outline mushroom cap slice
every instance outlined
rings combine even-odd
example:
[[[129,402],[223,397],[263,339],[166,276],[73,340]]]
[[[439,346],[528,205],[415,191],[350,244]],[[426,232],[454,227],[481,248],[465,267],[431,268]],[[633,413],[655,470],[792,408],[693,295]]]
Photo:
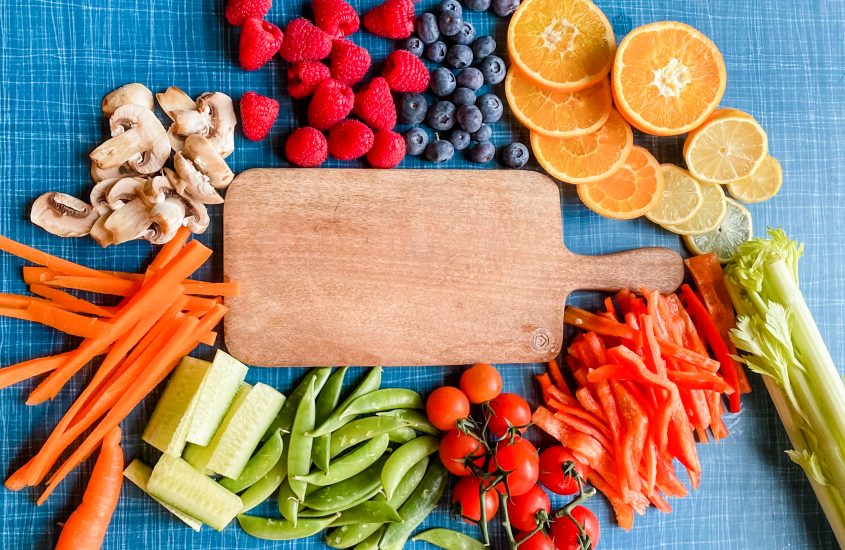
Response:
[[[115,244],[120,244],[145,236],[153,222],[149,207],[140,199],[137,198],[126,203],[124,206],[110,214],[104,223],[104,229],[112,233],[111,243]]]
[[[98,166],[96,162],[92,162],[90,172],[92,178],[95,183],[98,183],[106,180],[140,176],[141,174],[125,164],[105,169]]]
[[[172,197],[166,199],[152,208],[150,215],[153,223],[149,230],[144,236],[144,238],[154,244],[165,244],[171,240],[182,225],[185,217],[186,209],[185,205],[179,197]]]
[[[182,155],[192,161],[198,170],[208,177],[212,186],[219,189],[226,188],[234,178],[234,174],[224,159],[215,148],[210,140],[200,135],[191,135],[186,138],[183,150]]]
[[[219,204],[223,203],[223,199],[211,184],[209,177],[199,171],[193,162],[183,156],[183,152],[179,152],[174,157],[174,166],[177,174],[182,181],[183,187],[180,194],[193,198],[205,204]]]
[[[211,121],[209,130],[205,135],[219,154],[224,158],[228,157],[234,150],[234,132],[237,121],[232,100],[228,95],[218,92],[210,92],[200,95],[196,102],[198,110],[203,111],[208,110]]]
[[[149,174],[159,171],[169,157],[171,149],[166,131],[153,112],[139,105],[127,104],[116,109],[110,120],[112,138],[103,143],[90,154],[91,159],[102,169],[112,168],[128,163],[131,168],[143,174]]]
[[[184,203],[186,208],[184,221],[183,222],[193,233],[200,234],[204,233],[207,229],[209,225],[210,219],[206,206],[200,202],[187,197],[181,197]]]
[[[30,217],[31,221],[54,235],[65,237],[79,237],[88,235],[100,214],[90,205],[72,196],[55,192],[49,192],[40,196],[33,204]]]
[[[90,203],[98,213],[102,216],[112,211],[107,199],[107,195],[113,186],[120,178],[113,178],[98,182],[92,189],[90,196]]]
[[[107,117],[111,117],[116,110],[123,105],[132,104],[143,107],[150,111],[154,108],[153,95],[151,91],[145,86],[139,83],[131,83],[120,87],[106,95],[103,99],[101,104],[102,110]]]
[[[151,208],[161,203],[170,196],[178,196],[177,191],[173,187],[167,177],[163,175],[159,175],[145,181],[144,185],[141,187],[139,195],[141,199],[145,201]]]
[[[90,232],[90,236],[101,246],[104,248],[114,244],[114,237],[112,232],[105,228],[105,224],[112,213],[111,209],[107,214],[101,215],[93,226]]]
[[[171,120],[175,120],[173,113],[177,111],[192,111],[197,109],[195,101],[188,95],[178,87],[170,86],[164,92],[156,94],[156,98],[161,108],[168,116]]]
[[[106,202],[111,210],[119,210],[127,203],[139,197],[148,178],[130,177],[122,178],[114,182],[106,194]]]

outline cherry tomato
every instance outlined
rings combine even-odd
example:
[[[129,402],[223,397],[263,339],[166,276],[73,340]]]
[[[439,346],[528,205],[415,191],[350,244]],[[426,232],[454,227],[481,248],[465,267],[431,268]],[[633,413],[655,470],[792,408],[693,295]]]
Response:
[[[443,431],[447,431],[453,429],[457,421],[465,418],[469,415],[470,409],[470,404],[465,394],[455,387],[448,386],[444,386],[434,390],[429,396],[426,405],[426,411],[429,419],[434,426]]]
[[[478,468],[483,467],[484,463],[484,449],[478,439],[459,430],[453,429],[448,432],[442,439],[440,443],[439,452],[440,459],[445,468],[450,472],[458,476],[467,476],[471,475],[472,471],[467,465],[467,457],[473,458],[479,457],[472,461]]]
[[[488,364],[478,363],[464,371],[460,379],[460,388],[466,395],[471,403],[478,404],[494,399],[502,392],[502,378],[498,370]]]
[[[505,494],[509,488],[511,497],[523,495],[536,485],[539,474],[539,460],[536,448],[527,439],[519,438],[512,443],[501,442],[497,447],[494,454],[494,459],[490,463],[489,470],[494,471],[497,466],[506,472],[510,472],[506,475],[507,489],[503,480],[495,488],[500,492]]]
[[[463,477],[455,486],[452,492],[452,504],[460,507],[459,513],[466,518],[467,523],[471,523],[467,518],[477,521],[481,520],[481,510],[480,506],[481,498],[479,493],[480,481],[478,477]],[[495,517],[499,506],[499,500],[495,491],[486,491],[484,494],[486,518],[488,521]]]
[[[568,449],[559,445],[542,450],[540,454],[540,480],[546,488],[557,494],[564,495],[572,495],[578,491],[578,485],[574,478],[564,473],[564,469],[567,462],[572,462],[575,469],[586,482],[589,467],[578,461]]]
[[[550,510],[550,500],[548,495],[539,485],[535,485],[527,492],[518,496],[514,496],[508,501],[507,506],[510,522],[517,529],[523,531],[533,531],[537,526],[537,515],[538,511],[543,510],[548,514]]]
[[[543,531],[539,531],[529,538],[525,538],[531,533],[530,532],[518,532],[515,537],[515,540],[519,543],[518,550],[554,550],[554,545],[551,537]]]
[[[554,542],[555,550],[580,550],[581,546],[579,538],[579,531],[575,524],[568,517],[561,517],[554,520],[551,527],[551,534]],[[582,525],[587,535],[594,550],[598,548],[600,537],[600,529],[598,521],[595,515],[589,509],[582,506],[576,506],[572,511],[572,515],[577,522]]]
[[[502,393],[490,402],[490,415],[488,427],[491,432],[498,437],[503,437],[507,432],[509,427],[519,427],[519,433],[524,432],[531,420],[532,416],[530,407],[526,401],[521,397],[512,393]]]

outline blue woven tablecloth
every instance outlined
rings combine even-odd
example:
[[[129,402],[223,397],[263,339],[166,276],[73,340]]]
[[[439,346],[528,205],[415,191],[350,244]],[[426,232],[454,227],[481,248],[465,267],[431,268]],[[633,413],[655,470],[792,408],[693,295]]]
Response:
[[[237,30],[224,25],[223,2],[182,2],[171,0],[1,0],[0,5],[0,233],[97,268],[137,270],[150,258],[151,246],[141,241],[102,251],[88,239],[64,240],[48,235],[26,221],[28,204],[43,191],[58,190],[85,197],[90,189],[87,154],[104,139],[106,126],[99,108],[102,95],[126,82],[139,81],[158,91],[175,84],[193,95],[216,89],[237,98],[248,89],[278,98],[283,106],[271,139],[255,144],[238,135],[230,163],[236,172],[255,166],[286,166],[280,153],[286,133],[303,119],[284,93],[284,65],[277,60],[258,72],[247,73],[236,67]],[[843,186],[845,182],[845,118],[842,88],[845,80],[845,3],[841,0],[599,0],[619,38],[635,26],[658,20],[680,20],[694,25],[714,39],[726,59],[729,81],[723,104],[752,112],[769,132],[771,153],[783,162],[785,185],[774,201],[752,207],[757,234],[768,225],[784,226],[791,236],[807,243],[807,255],[802,264],[802,287],[837,364],[845,365]],[[589,504],[603,522],[601,549],[835,549],[833,536],[801,471],[782,452],[789,445],[762,383],[754,378],[754,393],[745,399],[743,414],[726,419],[732,436],[721,443],[698,446],[704,471],[700,490],[673,505],[670,516],[650,509],[629,534],[612,525],[609,507],[600,496]],[[250,538],[233,525],[220,534],[208,528],[196,535],[132,486],[126,486],[103,547],[122,550],[188,548],[217,549],[318,548],[322,542],[272,543]],[[0,492],[0,547],[7,549],[45,549],[54,546],[59,525],[78,503],[92,464],[87,463],[64,482],[45,506],[34,506],[35,492]],[[23,404],[32,382],[0,392],[0,466],[5,477],[33,454],[82,386],[85,375],[76,377],[54,402],[31,408]],[[571,186],[561,190],[567,247],[580,253],[604,253],[637,246],[660,245],[680,249],[678,239],[644,221],[616,222],[599,218],[580,205]],[[0,365],[70,349],[70,339],[23,322],[0,318]],[[385,371],[385,385],[427,390],[444,382],[456,383],[457,368],[398,368]],[[126,457],[154,457],[138,437],[155,401],[151,397],[124,424]],[[503,365],[506,389],[537,399],[530,378],[539,365]],[[200,238],[218,251],[201,276],[222,276],[221,208],[213,208],[212,229]],[[251,369],[249,380],[270,383],[286,392],[304,369]],[[19,260],[0,254],[0,292],[24,292]],[[663,162],[681,162],[681,139],[639,139]],[[308,10],[308,2],[276,0],[268,19],[280,25]],[[475,13],[469,17],[481,34],[493,32],[502,44],[506,22]],[[393,45],[362,32],[353,38],[369,48],[375,59],[382,59]],[[499,144],[527,136],[506,121],[496,125],[494,140]],[[456,525],[440,507],[425,525]],[[352,0],[355,8],[366,9],[374,0]],[[432,167],[409,157],[403,165]],[[583,294],[574,299],[591,304],[595,297]],[[458,159],[451,165],[469,166]],[[210,348],[197,351],[208,357]]]

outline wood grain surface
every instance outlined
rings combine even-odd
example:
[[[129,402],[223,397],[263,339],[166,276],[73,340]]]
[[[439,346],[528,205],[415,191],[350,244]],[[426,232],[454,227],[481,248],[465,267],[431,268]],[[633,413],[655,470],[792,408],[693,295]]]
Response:
[[[224,210],[224,270],[227,277],[242,284],[242,296],[226,300],[231,309],[225,320],[226,343],[230,353],[249,364],[261,366],[359,365],[434,365],[545,361],[559,353],[563,338],[562,315],[566,296],[575,289],[657,288],[669,291],[677,287],[684,273],[679,255],[664,249],[644,249],[601,257],[578,256],[564,249],[558,187],[549,178],[531,171],[308,169],[255,169],[240,174],[228,190]]]

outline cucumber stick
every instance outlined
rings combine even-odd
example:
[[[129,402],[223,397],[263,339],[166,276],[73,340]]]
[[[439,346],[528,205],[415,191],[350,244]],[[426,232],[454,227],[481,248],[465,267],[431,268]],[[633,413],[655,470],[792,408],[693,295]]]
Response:
[[[164,454],[153,470],[147,485],[148,492],[154,497],[220,531],[225,528],[240,511],[242,507],[241,499],[195,469],[183,459]]]
[[[192,414],[190,425],[186,439],[190,443],[204,446],[208,446],[218,427],[230,406],[237,392],[247,373],[247,367],[223,351],[218,350],[216,354],[211,368],[204,379],[201,387],[195,398],[196,404]]]
[[[209,463],[213,454],[222,435],[240,406],[246,399],[252,387],[249,383],[241,383],[232,401],[210,443],[206,446],[202,446],[194,444],[188,444],[183,454],[183,458],[196,469],[200,472],[206,475],[214,475],[213,471],[209,469]]]
[[[138,459],[134,459],[124,471],[124,476],[148,495],[147,486],[152,473],[152,468]],[[199,532],[202,526],[202,522],[165,503],[154,497],[153,499],[195,531]]]

